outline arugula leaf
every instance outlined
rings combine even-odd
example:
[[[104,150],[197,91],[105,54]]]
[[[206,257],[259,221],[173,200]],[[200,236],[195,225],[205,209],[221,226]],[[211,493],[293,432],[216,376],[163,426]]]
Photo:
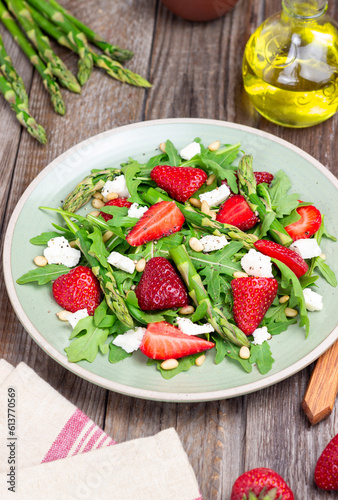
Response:
[[[187,356],[178,360],[179,364],[176,368],[169,370],[163,370],[161,367],[162,360],[157,360],[149,359],[146,364],[149,366],[156,364],[156,367],[160,372],[163,378],[167,380],[172,378],[182,372],[189,370],[191,366],[195,365],[195,360],[204,353],[198,353],[196,354]]]
[[[273,212],[270,212],[264,217],[260,230],[258,238],[261,239],[265,236],[266,236],[269,230],[271,225],[275,219],[276,218],[276,214],[272,211]]]
[[[274,178],[270,185],[269,190],[270,197],[273,211],[274,210],[278,218],[288,215],[299,205],[298,198],[299,200],[299,194],[286,195],[292,185],[290,180],[283,170],[281,170],[275,174]]]
[[[119,346],[114,345],[112,342],[109,345],[109,356],[108,358],[110,363],[114,364],[119,362],[131,356],[134,353],[128,353],[123,349]],[[114,335],[115,339],[117,335]]]
[[[201,302],[197,307],[195,311],[191,317],[191,321],[195,323],[195,322],[199,321],[204,318],[205,315],[207,311],[208,307],[206,302]]]
[[[106,300],[104,298],[100,304],[95,310],[94,315],[94,322],[95,326],[99,326],[101,322],[105,317],[107,313],[108,307]]]
[[[130,159],[129,163],[124,165],[121,170],[125,177],[127,188],[131,196],[127,199],[132,203],[137,203],[142,204],[143,202],[139,196],[137,191],[139,186],[143,179],[138,179],[136,176],[141,170],[140,164],[137,161]]]
[[[182,161],[181,157],[178,154],[176,149],[173,144],[170,140],[167,140],[165,150],[168,157],[168,165],[171,166],[179,166]]]
[[[262,374],[266,374],[271,370],[274,360],[272,356],[268,342],[264,341],[262,345],[257,345],[251,344],[251,355],[249,360],[251,364],[256,363],[259,371]]]
[[[324,215],[322,215],[322,220],[321,225],[319,229],[315,234],[314,236],[317,241],[318,245],[320,245],[322,237],[324,236],[334,241],[337,241],[337,238],[332,235],[329,234],[325,226],[324,221]]]
[[[283,227],[286,227],[291,224],[300,220],[301,218],[296,209],[294,209],[289,215],[284,217],[285,218],[280,219],[280,221]]]
[[[73,234],[69,231],[65,230],[64,233],[60,233],[55,231],[51,232],[44,232],[39,235],[32,238],[29,241],[31,244],[36,245],[46,246],[48,242],[50,239],[58,237],[63,236],[67,239],[69,239],[69,238],[73,240],[74,238]],[[68,237],[64,235],[69,232]]]
[[[70,345],[69,347],[65,348],[69,361],[74,363],[85,360],[91,363],[94,361],[98,353],[100,346],[106,342],[109,334],[109,329],[106,328],[102,329],[95,326],[93,316],[88,316],[77,323],[70,337],[70,341],[73,337],[77,337]]]
[[[264,320],[262,324],[262,326],[267,326],[268,330],[271,335],[275,335],[279,334],[284,331],[291,325],[297,323],[297,319],[295,318],[291,318],[288,320],[282,321],[278,321],[278,322],[274,320],[267,323],[266,324]]]
[[[107,258],[109,254],[102,239],[102,235],[100,230],[95,226],[93,228],[93,232],[88,234],[88,239],[92,241],[91,246],[89,250],[89,254],[95,257],[105,269],[108,267]]]
[[[47,264],[46,266],[37,268],[30,271],[26,273],[22,276],[18,278],[16,282],[21,285],[21,284],[25,284],[31,282],[36,282],[40,285],[43,285],[58,278],[60,276],[66,274],[70,271],[70,267],[58,264]]]
[[[243,359],[239,357],[239,353],[240,347],[236,346],[227,340],[223,339],[217,334],[212,334],[212,337],[216,345],[216,349],[215,364],[218,364],[222,362],[226,356],[236,361],[243,367],[245,371],[249,373],[252,371],[252,367],[248,360]]]
[[[315,266],[313,267],[318,267],[322,275],[326,280],[332,287],[336,287],[337,285],[337,281],[336,277],[334,273],[321,257],[317,257],[316,259],[315,257]]]
[[[137,223],[139,219],[130,217],[128,217],[128,207],[108,206],[108,205],[101,208],[100,210],[103,212],[113,216],[107,223],[111,228],[116,228],[123,227],[127,228],[132,227]]]

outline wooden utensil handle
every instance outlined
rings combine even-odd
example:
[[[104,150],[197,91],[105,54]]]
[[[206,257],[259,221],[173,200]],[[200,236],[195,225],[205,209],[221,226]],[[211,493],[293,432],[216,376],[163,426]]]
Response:
[[[302,407],[310,422],[314,425],[330,415],[333,409],[338,389],[338,340],[334,345],[319,358],[313,372],[302,403]]]

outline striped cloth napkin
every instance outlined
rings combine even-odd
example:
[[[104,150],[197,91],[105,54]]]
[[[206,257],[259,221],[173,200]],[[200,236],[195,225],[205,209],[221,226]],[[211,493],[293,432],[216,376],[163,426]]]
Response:
[[[85,499],[96,500],[110,498],[117,500],[174,500],[202,500],[195,476],[175,430],[167,429],[152,437],[133,440],[119,445],[82,412],[63,397],[25,364],[21,363],[15,368],[5,361],[0,359],[0,499],[14,498],[18,500],[70,500]]]

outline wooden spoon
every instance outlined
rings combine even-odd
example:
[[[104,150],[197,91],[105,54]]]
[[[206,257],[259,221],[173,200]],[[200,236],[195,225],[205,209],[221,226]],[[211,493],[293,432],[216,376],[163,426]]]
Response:
[[[335,344],[318,359],[309,383],[302,403],[302,407],[309,420],[313,426],[330,415],[333,409],[338,389],[338,340]]]

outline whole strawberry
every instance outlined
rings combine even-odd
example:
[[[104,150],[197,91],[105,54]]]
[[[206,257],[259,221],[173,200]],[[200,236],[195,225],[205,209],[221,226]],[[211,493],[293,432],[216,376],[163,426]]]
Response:
[[[148,261],[144,270],[140,281],[135,290],[136,295],[138,299],[139,307],[143,310],[156,310],[167,309],[175,307],[182,307],[188,304],[188,295],[184,285],[180,277],[175,270],[170,262],[165,257],[154,257]]]
[[[151,177],[159,187],[166,191],[172,198],[180,202],[185,202],[204,184],[208,176],[203,170],[192,167],[176,167],[163,165],[155,166],[151,173]]]
[[[132,204],[131,202],[128,202],[127,198],[122,198],[117,198],[109,201],[103,206],[110,206],[125,207],[130,208]],[[111,219],[113,218],[113,216],[109,214],[105,213],[101,211],[100,214],[104,219],[106,222]]]
[[[293,493],[283,478],[273,470],[268,468],[256,468],[246,472],[237,478],[233,486],[231,494],[231,500],[294,500],[294,496]]]
[[[329,443],[324,450],[318,460],[315,468],[314,477],[316,483],[319,488],[326,490],[338,490],[338,433]]]
[[[93,315],[96,308],[100,303],[101,293],[99,282],[92,272],[91,269],[85,266],[78,266],[70,271],[70,272],[59,277],[54,281],[52,289],[54,298],[61,307],[73,313],[81,309],[86,308],[89,315]]]

